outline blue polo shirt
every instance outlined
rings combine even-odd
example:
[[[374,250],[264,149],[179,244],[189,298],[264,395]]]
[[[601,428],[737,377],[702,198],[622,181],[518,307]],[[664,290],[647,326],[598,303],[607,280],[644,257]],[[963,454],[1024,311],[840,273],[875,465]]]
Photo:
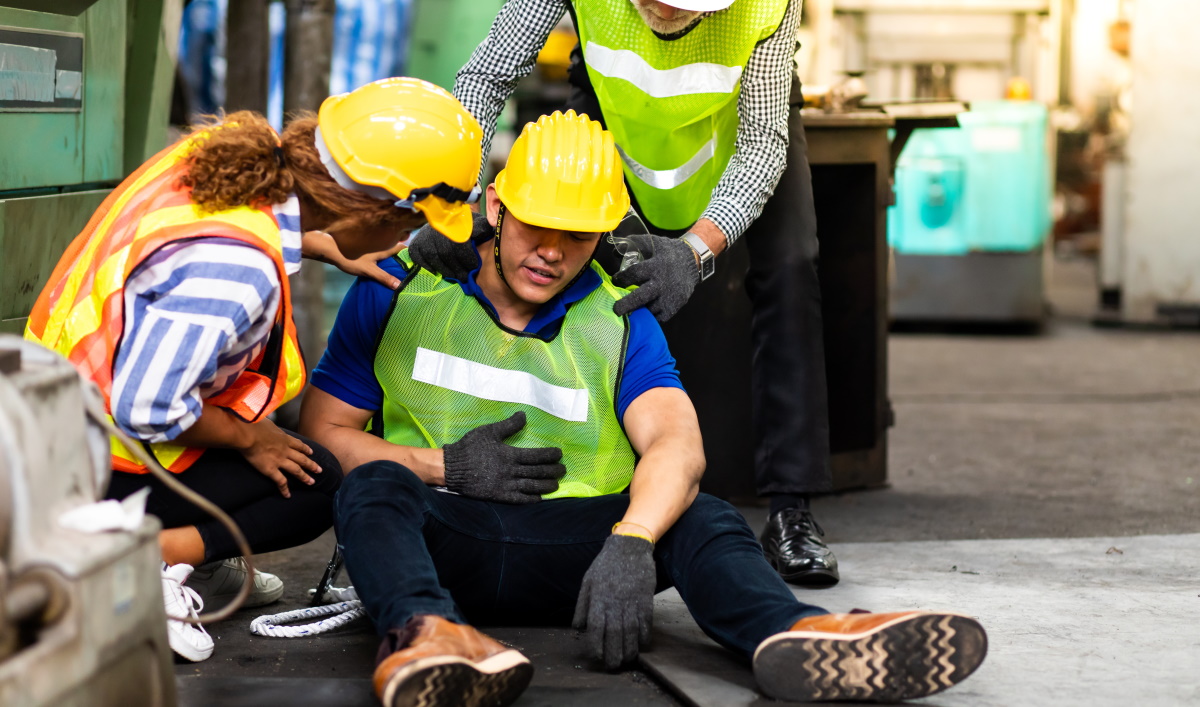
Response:
[[[356,408],[375,412],[383,406],[383,391],[374,373],[374,358],[395,292],[374,280],[359,278],[350,288],[341,306],[328,340],[326,351],[313,373],[311,381],[314,386]],[[617,403],[617,415],[622,419],[629,404],[646,391],[658,387],[683,388],[660,325],[648,310],[638,309],[629,314],[629,336]],[[541,306],[524,331],[546,339],[554,336],[560,328],[570,305],[584,298],[601,285],[601,277],[589,267],[572,285]],[[460,286],[465,294],[474,297],[495,315],[495,309],[476,283],[477,267]],[[402,280],[407,275],[403,264],[394,258],[379,263],[386,272]]]

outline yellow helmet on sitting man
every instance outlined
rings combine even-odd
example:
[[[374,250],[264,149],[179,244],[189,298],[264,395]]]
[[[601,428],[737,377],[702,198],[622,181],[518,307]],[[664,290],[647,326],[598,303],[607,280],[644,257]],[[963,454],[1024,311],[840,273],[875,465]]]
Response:
[[[495,177],[496,194],[507,210],[522,222],[541,227],[576,232],[604,232],[613,230],[627,214],[630,204],[619,155],[612,134],[586,115],[577,115],[571,109],[565,113],[556,112],[526,125],[512,147],[505,168]]]
[[[420,79],[399,77],[375,81],[350,92],[326,98],[319,110],[316,144],[322,160],[332,177],[342,186],[379,198],[396,200],[397,206],[422,212],[433,228],[458,243],[468,240],[473,225],[469,204],[478,199],[477,180],[480,172],[482,131],[474,117],[446,90]]]

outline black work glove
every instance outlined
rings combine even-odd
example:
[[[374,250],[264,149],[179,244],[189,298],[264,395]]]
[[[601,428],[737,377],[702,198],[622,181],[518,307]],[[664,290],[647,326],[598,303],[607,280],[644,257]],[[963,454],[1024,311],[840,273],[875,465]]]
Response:
[[[444,236],[427,223],[410,236],[408,244],[408,252],[414,263],[422,268],[447,278],[462,282],[466,280],[470,272],[480,266],[480,260],[476,248],[477,244],[491,238],[494,234],[493,228],[482,214],[474,214],[472,235],[467,242],[457,243]]]
[[[504,440],[521,430],[526,424],[525,412],[518,412],[505,420],[480,426],[467,433],[458,441],[444,446],[445,484],[452,491],[476,499],[515,504],[533,503],[541,500],[541,496],[556,491],[566,469],[560,462],[562,450],[554,447],[538,448],[522,448],[505,444]]]
[[[643,252],[652,250],[653,254],[648,258],[617,273],[611,280],[619,287],[629,287],[637,285],[638,289],[618,300],[613,309],[616,314],[622,316],[640,307],[646,306],[660,323],[669,320],[687,302],[700,278],[700,274],[695,252],[684,240],[647,234],[628,236],[632,246]]]
[[[653,544],[641,537],[615,534],[609,537],[584,577],[572,624],[575,629],[587,629],[587,639],[591,653],[602,660],[611,671],[637,658],[639,647],[649,645],[653,615],[653,600],[656,578]]]

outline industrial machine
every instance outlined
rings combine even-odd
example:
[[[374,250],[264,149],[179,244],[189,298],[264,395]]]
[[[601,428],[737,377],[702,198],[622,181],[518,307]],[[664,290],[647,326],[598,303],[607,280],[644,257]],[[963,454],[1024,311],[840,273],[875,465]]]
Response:
[[[915,130],[895,165],[895,203],[888,214],[888,239],[892,249],[891,316],[896,320],[1040,323],[1044,315],[1044,242],[1049,233],[1051,195],[1046,105],[1058,101],[1060,48],[1065,0],[813,0],[805,6],[812,19],[815,60],[809,75],[817,83],[834,83],[843,72],[861,73],[869,91],[868,102],[964,100],[972,110],[959,116],[960,129]],[[1001,101],[1013,76],[1026,79],[1031,101]]]
[[[168,141],[167,122],[181,0],[0,0],[0,247],[0,703],[8,707],[31,705],[173,705],[176,696],[162,600],[157,520],[147,518],[131,531],[87,533],[62,526],[63,514],[101,499],[110,467],[107,436],[86,422],[85,401],[88,393],[70,362],[19,338],[29,310],[67,244],[78,234],[111,188]]]
[[[175,685],[161,592],[158,520],[146,515],[133,531],[87,533],[65,527],[60,520],[65,512],[96,502],[102,497],[111,469],[107,435],[87,421],[85,397],[99,394],[83,384],[74,367],[61,356],[12,335],[0,335],[0,703],[7,707],[87,705],[174,705]]]
[[[1036,324],[1044,319],[1044,243],[1051,227],[1051,191],[1046,143],[1047,111],[1043,105],[1029,101],[975,101],[970,110],[957,116],[961,127],[915,130],[897,163],[895,181],[896,202],[888,214],[889,241],[895,258],[891,284],[893,319],[1019,323]]]
[[[1127,109],[1129,130],[1122,144],[1109,155],[1104,174],[1100,276],[1101,300],[1099,320],[1106,323],[1167,324],[1194,327],[1200,324],[1200,240],[1195,231],[1200,217],[1200,184],[1192,148],[1200,138],[1200,127],[1193,104],[1200,108],[1200,100],[1190,88],[1200,67],[1200,48],[1191,29],[1200,18],[1200,5],[1159,0],[1140,0],[1132,5],[1128,84],[1123,82],[1121,106]]]
[[[168,115],[182,0],[0,0],[0,147],[0,332],[19,333],[37,294],[68,243],[81,229],[112,187],[168,142]]]

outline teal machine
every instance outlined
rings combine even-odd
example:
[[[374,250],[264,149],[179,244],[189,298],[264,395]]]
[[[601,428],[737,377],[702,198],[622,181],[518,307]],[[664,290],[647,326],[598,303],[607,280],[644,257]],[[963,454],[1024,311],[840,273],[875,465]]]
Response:
[[[1039,324],[1044,316],[1044,246],[1051,222],[1051,192],[1046,142],[1047,112],[1043,105],[1026,101],[974,101],[970,111],[959,115],[960,128],[915,130],[898,160],[895,179],[896,204],[888,210],[888,235],[894,258],[891,282],[891,313],[894,320]]]

